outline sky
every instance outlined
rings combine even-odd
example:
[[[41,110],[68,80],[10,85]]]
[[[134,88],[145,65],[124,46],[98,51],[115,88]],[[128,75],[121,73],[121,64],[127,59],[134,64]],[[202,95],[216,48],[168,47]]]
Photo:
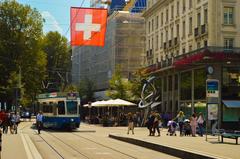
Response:
[[[27,4],[31,6],[32,8],[36,8],[41,14],[42,16],[45,20],[43,29],[44,33],[46,33],[50,31],[57,31],[67,38],[69,42],[70,40],[70,7],[89,7],[90,5],[90,0],[17,0],[19,3],[23,4]]]

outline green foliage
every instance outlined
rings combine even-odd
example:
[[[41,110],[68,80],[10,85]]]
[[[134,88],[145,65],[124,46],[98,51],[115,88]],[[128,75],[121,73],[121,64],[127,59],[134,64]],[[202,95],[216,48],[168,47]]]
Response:
[[[71,68],[71,56],[70,47],[68,47],[67,40],[65,37],[61,36],[61,34],[57,32],[50,32],[44,37],[43,44],[43,49],[46,54],[47,58],[47,68],[48,72],[47,81],[54,84],[53,90],[48,90],[51,91],[64,91],[64,90],[67,85],[67,78]]]
[[[40,91],[41,87],[41,82],[44,78],[45,71],[46,59],[41,49],[42,35],[42,24],[43,20],[40,13],[34,9],[30,8],[30,6],[26,6],[22,5],[15,1],[10,0],[6,0],[0,3],[0,68],[0,85],[1,89],[7,91],[1,91],[4,92],[0,94],[0,98],[4,98],[4,100],[13,101],[14,97],[13,91],[14,87],[20,87],[25,94],[23,94],[24,98],[33,100],[35,98],[35,94]]]
[[[77,86],[70,84],[71,85],[67,85],[64,91],[65,92],[77,92],[78,90]]]
[[[142,80],[147,78],[147,76],[140,71],[136,71],[133,77],[133,78],[130,82],[130,84],[131,86],[129,91],[131,92],[131,101],[139,101],[140,97],[141,99],[141,95],[142,87],[143,87]]]
[[[85,80],[81,80],[78,88],[79,96],[80,96],[83,103],[86,103],[90,101],[94,101],[95,100],[94,95],[94,82],[87,78],[83,79]]]
[[[109,82],[109,88],[106,93],[107,96],[113,99],[117,99],[118,98],[128,100],[129,98],[129,94],[128,90],[131,88],[131,84],[127,81],[129,80],[125,80],[122,78],[120,66],[117,66],[114,74],[113,74],[112,78]]]

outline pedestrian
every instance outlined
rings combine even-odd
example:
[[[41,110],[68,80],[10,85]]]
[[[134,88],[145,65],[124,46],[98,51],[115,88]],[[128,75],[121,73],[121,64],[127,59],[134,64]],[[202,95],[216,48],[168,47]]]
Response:
[[[134,121],[133,116],[131,112],[129,112],[128,115],[127,119],[128,117],[128,129],[127,134],[129,134],[129,131],[132,130],[132,134],[134,134]]]
[[[14,133],[16,129],[16,114],[13,112],[11,112],[10,115],[10,130],[11,134],[15,134]]]
[[[153,126],[153,136],[154,136],[157,129],[158,135],[159,137],[160,135],[159,125],[161,118],[159,113],[155,113],[155,116]]]
[[[40,134],[41,128],[42,130],[43,122],[43,116],[41,110],[37,115],[36,119],[36,123],[38,131],[38,134]]]
[[[195,113],[193,113],[190,119],[190,123],[192,131],[192,136],[195,137],[196,135],[197,119],[197,117]]]
[[[203,136],[203,132],[204,118],[202,112],[200,112],[198,117],[197,122],[199,129],[199,135],[202,136]]]
[[[176,118],[179,125],[180,135],[181,136],[183,136],[183,129],[185,116],[183,111],[179,111],[179,112]]]
[[[2,123],[3,127],[3,133],[6,134],[8,133],[8,126],[10,126],[10,117],[9,113],[5,113],[4,120],[3,121],[3,125]]]
[[[153,136],[153,125],[155,117],[154,112],[152,111],[146,122],[146,125],[149,130],[149,136]]]

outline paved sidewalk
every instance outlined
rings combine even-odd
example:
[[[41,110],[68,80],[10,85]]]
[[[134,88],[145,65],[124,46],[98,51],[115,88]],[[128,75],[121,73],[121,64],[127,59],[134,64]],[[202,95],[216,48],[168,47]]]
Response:
[[[231,139],[224,139],[224,143],[220,143],[217,136],[208,136],[208,141],[205,140],[205,136],[203,137],[194,137],[188,136],[180,137],[178,131],[176,136],[167,136],[167,129],[162,129],[160,137],[156,136],[148,136],[148,132],[147,128],[135,128],[135,134],[133,135],[130,133],[128,136],[126,132],[127,128],[122,128],[118,127],[117,129],[122,129],[122,132],[118,131],[119,132],[113,132],[109,134],[109,137],[116,139],[134,144],[155,150],[161,152],[176,156],[177,157],[194,159],[192,158],[211,158],[216,159],[214,158],[229,159],[239,159],[240,153],[240,145],[235,145],[235,140]]]
[[[2,137],[2,150],[1,155],[2,159],[28,159],[27,153],[26,153],[23,141],[22,136],[21,129],[30,124],[31,124],[31,122],[27,123],[28,122],[21,122],[23,123],[19,124],[18,130],[18,134],[10,134],[10,130],[8,130],[8,134],[3,134]]]

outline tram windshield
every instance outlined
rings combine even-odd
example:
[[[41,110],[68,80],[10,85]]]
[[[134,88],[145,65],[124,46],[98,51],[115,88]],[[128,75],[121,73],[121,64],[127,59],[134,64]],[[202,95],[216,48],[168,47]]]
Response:
[[[75,101],[68,101],[66,102],[67,104],[67,113],[70,114],[77,114],[77,102]]]

